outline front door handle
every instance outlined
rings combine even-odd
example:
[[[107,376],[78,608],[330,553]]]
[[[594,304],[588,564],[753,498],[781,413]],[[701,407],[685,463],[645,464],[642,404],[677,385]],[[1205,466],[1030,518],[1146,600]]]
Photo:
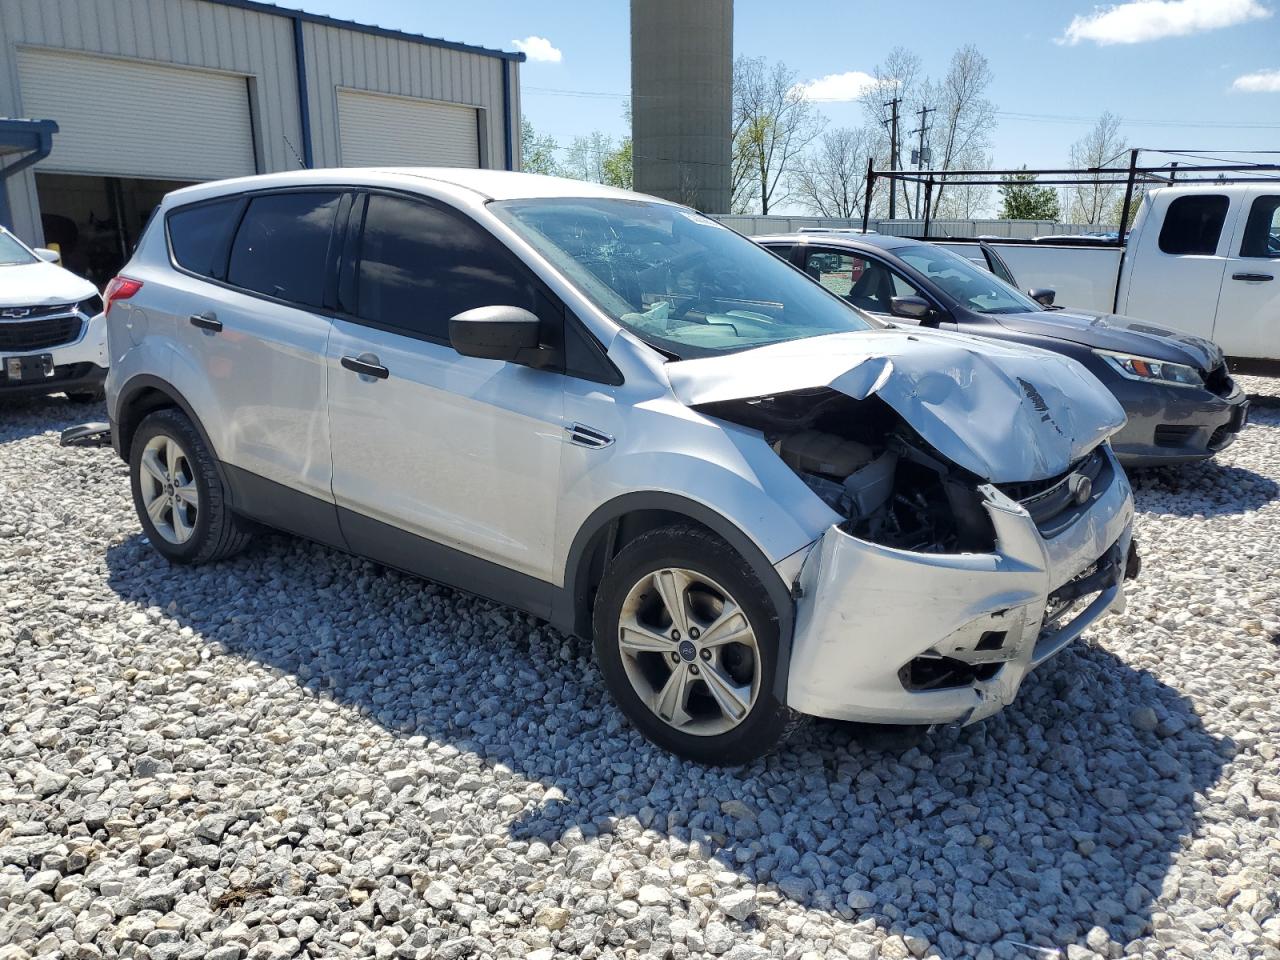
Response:
[[[195,327],[215,333],[220,332],[223,328],[222,322],[218,320],[215,313],[209,311],[202,314],[189,316],[189,322]]]
[[[1269,281],[1273,279],[1273,275],[1260,273],[1236,273],[1232,275],[1232,280],[1247,281]]]
[[[369,376],[379,379],[388,379],[389,371],[385,366],[381,365],[378,357],[370,353],[364,353],[357,357],[345,356],[341,358],[341,365],[346,369],[361,375]]]

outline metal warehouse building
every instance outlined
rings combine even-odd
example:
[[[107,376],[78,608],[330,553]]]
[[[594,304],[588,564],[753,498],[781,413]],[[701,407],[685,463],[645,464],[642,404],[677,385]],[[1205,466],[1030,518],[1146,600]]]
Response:
[[[0,181],[0,219],[33,244],[58,244],[67,267],[103,285],[127,257],[152,209],[167,191],[198,181],[308,167],[398,164],[515,168],[519,158],[519,55],[352,23],[248,0],[0,0],[0,117],[55,121],[49,155],[30,163]],[[0,177],[22,163],[21,122],[0,120],[0,141],[9,130],[9,150],[0,142]]]

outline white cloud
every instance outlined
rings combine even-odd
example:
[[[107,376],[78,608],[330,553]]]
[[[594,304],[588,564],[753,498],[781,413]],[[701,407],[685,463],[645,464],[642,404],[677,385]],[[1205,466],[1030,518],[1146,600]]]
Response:
[[[1270,17],[1272,13],[1257,0],[1131,0],[1120,4],[1096,8],[1091,14],[1075,16],[1058,42],[1070,46],[1089,40],[1099,45],[1132,44],[1169,37],[1183,36]]]
[[[1280,70],[1264,70],[1239,76],[1233,81],[1232,90],[1244,92],[1261,92],[1280,93]]]
[[[797,85],[796,89],[809,100],[818,101],[855,101],[865,92],[878,83],[874,77],[864,71],[849,71],[844,73],[832,74]]]
[[[562,62],[562,51],[551,44],[547,38],[531,35],[523,39],[517,39],[512,41],[516,49],[526,54],[529,61],[534,62]]]

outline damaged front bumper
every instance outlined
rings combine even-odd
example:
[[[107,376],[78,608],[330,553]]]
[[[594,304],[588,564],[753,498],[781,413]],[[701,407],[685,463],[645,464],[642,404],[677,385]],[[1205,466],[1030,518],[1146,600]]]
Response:
[[[1058,522],[1050,534],[1043,533],[1026,509],[990,484],[980,489],[997,537],[993,553],[932,554],[903,551],[860,540],[833,526],[809,551],[796,579],[796,619],[787,685],[787,705],[806,714],[845,720],[914,724],[969,723],[993,714],[1013,700],[1026,674],[1078,638],[1091,623],[1123,601],[1123,580],[1130,558],[1133,504],[1129,483],[1110,450],[1105,448],[1106,465],[1088,497],[1068,523]]]

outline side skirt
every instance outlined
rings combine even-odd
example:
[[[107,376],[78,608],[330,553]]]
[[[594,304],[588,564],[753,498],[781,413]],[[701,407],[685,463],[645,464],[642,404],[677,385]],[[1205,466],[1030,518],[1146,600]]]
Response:
[[[294,489],[224,462],[222,466],[229,485],[233,510],[249,519],[388,566],[397,570],[506,604],[545,620],[553,620],[553,610],[569,609],[562,588],[496,564]],[[572,623],[555,624],[558,628],[571,631]]]

